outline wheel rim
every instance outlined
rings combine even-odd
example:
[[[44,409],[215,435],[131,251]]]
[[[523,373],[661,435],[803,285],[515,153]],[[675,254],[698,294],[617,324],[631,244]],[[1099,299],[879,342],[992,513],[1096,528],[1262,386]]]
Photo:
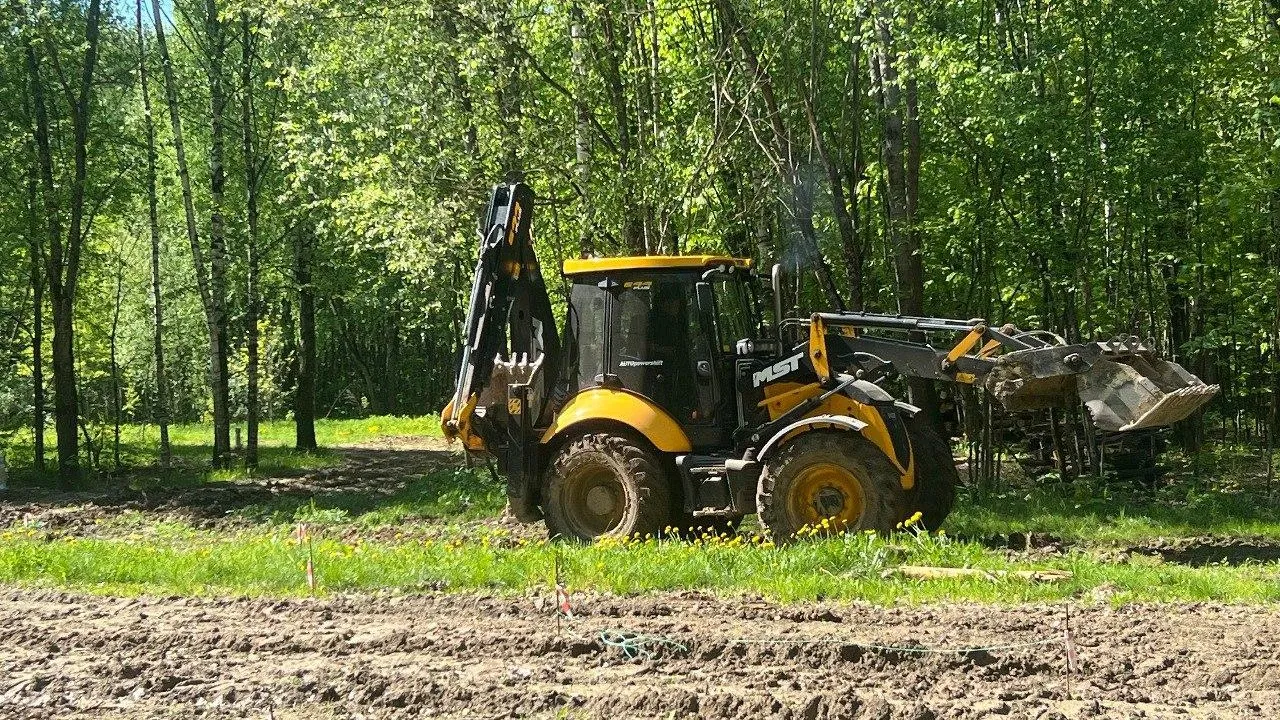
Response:
[[[817,528],[825,521],[831,530],[843,530],[857,525],[865,507],[865,497],[860,479],[847,469],[839,465],[822,462],[805,467],[797,476],[788,503],[788,510],[797,527],[807,525]]]
[[[572,533],[582,538],[592,538],[608,533],[619,525],[624,514],[626,503],[625,489],[617,474],[607,466],[591,464],[565,478],[562,497],[566,520]]]

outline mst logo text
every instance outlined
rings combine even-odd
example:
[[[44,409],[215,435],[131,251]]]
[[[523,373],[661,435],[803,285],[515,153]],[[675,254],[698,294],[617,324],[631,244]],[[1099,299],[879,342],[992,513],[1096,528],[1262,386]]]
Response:
[[[803,356],[803,352],[775,363],[771,366],[762,369],[753,373],[753,387],[759,387],[764,383],[773,381],[786,375],[798,369],[800,361]]]

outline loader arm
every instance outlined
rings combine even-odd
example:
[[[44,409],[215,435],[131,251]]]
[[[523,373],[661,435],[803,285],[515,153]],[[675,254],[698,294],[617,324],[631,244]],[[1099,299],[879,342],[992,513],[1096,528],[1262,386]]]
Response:
[[[1220,388],[1206,384],[1174,362],[1161,359],[1155,349],[1133,338],[1118,338],[1108,342],[1068,344],[1048,331],[1023,331],[1011,325],[993,329],[985,320],[960,320],[853,312],[825,312],[811,316],[807,356],[822,381],[827,382],[840,370],[870,374],[887,367],[904,376],[984,386],[1007,409],[1013,412],[1063,407],[1082,400],[1098,428],[1109,431],[1125,431],[1164,426],[1182,420],[1209,401]],[[959,339],[939,349],[929,342],[870,334],[868,330],[959,335]]]
[[[561,351],[550,301],[533,246],[532,229],[534,194],[525,183],[496,185],[479,228],[479,249],[474,274],[455,389],[451,400],[442,413],[442,427],[447,439],[461,439],[468,450],[494,452],[518,437],[515,453],[527,448],[523,438],[548,410],[549,386],[558,373]]]

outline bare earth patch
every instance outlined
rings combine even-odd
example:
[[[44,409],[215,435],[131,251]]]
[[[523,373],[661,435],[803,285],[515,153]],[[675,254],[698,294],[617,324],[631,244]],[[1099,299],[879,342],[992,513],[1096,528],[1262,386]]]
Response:
[[[346,495],[389,496],[404,488],[409,480],[436,470],[455,466],[463,462],[459,451],[440,438],[412,436],[391,436],[333,450],[343,457],[337,466],[286,474],[271,474],[234,481],[201,483],[193,486],[133,488],[127,478],[106,482],[91,491],[61,492],[45,488],[13,488],[0,502],[0,528],[22,525],[39,527],[59,536],[101,534],[98,523],[129,512],[143,513],[150,521],[181,521],[206,529],[236,528],[252,524],[233,515],[239,509],[282,501],[296,501],[299,505],[311,499]]]
[[[888,608],[859,604],[776,604],[754,599],[724,599],[698,593],[661,594],[634,598],[576,594],[575,615],[558,630],[549,596],[500,597],[471,594],[357,595],[310,599],[257,599],[118,597],[0,586],[0,718],[240,717],[303,720],[356,717],[749,718],[916,720],[1001,717],[1046,720],[1073,718],[1280,718],[1280,610],[1272,606],[1136,605],[1113,608],[1103,600],[1070,609],[1080,666],[1068,679],[1063,639],[1066,606],[950,605]],[[412,477],[457,465],[460,457],[436,438],[386,438],[344,449],[340,466],[286,476],[142,492],[123,485],[78,494],[25,489],[0,503],[0,526],[37,523],[54,537],[104,533],[99,521],[136,511],[148,522],[178,520],[214,530],[247,525],[234,511],[254,505],[356,494],[394,494]],[[1202,537],[1107,549],[1113,554],[1140,554],[1182,564],[1274,562],[1276,545],[1266,540]],[[1062,554],[1070,544],[1051,536],[1017,534],[982,539],[990,547],[1025,556]],[[630,656],[600,636],[606,630],[645,636]],[[393,525],[361,532],[399,531]]]
[[[902,718],[1211,718],[1280,716],[1280,615],[1272,608],[1205,605],[1072,608],[1072,621],[1081,664],[1068,692],[1062,636],[1065,607],[777,605],[755,600],[727,600],[691,593],[626,599],[603,596],[576,597],[578,615],[557,634],[549,598],[504,599],[474,595],[356,596],[314,600],[115,598],[36,590],[0,589],[0,717],[218,717],[293,718],[434,716],[461,717]],[[607,628],[647,634],[676,642],[632,659],[599,638]],[[1010,645],[1052,639],[1044,645],[937,654],[868,647],[951,648]]]

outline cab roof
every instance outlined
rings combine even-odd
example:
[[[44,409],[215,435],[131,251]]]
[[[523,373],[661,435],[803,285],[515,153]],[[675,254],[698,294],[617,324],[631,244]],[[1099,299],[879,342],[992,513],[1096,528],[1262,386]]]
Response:
[[[564,275],[575,275],[604,272],[642,270],[694,269],[721,266],[735,266],[741,268],[750,268],[751,260],[724,256],[702,255],[688,255],[686,256],[630,256],[606,258],[571,259],[563,261],[563,271]]]

